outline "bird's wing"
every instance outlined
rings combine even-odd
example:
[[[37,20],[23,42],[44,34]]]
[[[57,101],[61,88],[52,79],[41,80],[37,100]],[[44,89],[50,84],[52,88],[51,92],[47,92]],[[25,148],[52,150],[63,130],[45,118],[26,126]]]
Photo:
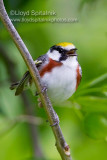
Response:
[[[29,81],[29,83],[32,82],[32,78],[29,71],[25,72],[25,73],[22,78],[18,83],[16,87],[15,85],[16,90],[15,95],[19,95],[21,92],[22,94],[22,92],[27,85],[28,83]],[[47,56],[45,55],[43,55],[39,57],[38,58],[36,61],[34,61],[37,68],[39,71],[41,69],[47,60]]]
[[[37,70],[41,70],[41,68],[46,64],[48,60],[48,57],[45,53],[45,55],[43,55],[39,57],[38,58],[35,62],[34,60],[36,67],[39,69]]]

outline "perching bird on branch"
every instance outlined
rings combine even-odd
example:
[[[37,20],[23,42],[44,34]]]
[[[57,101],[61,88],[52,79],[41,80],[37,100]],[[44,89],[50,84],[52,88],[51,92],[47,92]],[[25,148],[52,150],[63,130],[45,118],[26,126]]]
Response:
[[[80,82],[82,74],[81,68],[78,62],[77,57],[76,48],[72,43],[62,42],[64,43],[60,43],[51,47],[47,53],[39,57],[35,62],[36,67],[37,67],[40,74],[41,80],[44,86],[46,86],[48,95],[52,102],[57,103],[63,102],[64,101],[71,97],[72,95],[76,90]],[[28,88],[32,88],[31,89],[34,93],[35,94],[36,93],[36,89],[34,85],[33,80],[29,72],[30,71],[27,71],[19,82],[15,83],[11,85],[10,89],[16,89],[15,95],[18,95],[22,93],[22,91]]]

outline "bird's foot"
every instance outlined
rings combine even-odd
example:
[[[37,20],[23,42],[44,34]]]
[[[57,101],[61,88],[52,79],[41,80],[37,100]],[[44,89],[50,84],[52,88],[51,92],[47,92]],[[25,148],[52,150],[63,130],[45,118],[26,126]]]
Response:
[[[37,96],[41,93],[45,93],[43,92],[47,91],[47,86],[44,86],[41,91],[42,92],[37,92],[36,91],[35,96]]]

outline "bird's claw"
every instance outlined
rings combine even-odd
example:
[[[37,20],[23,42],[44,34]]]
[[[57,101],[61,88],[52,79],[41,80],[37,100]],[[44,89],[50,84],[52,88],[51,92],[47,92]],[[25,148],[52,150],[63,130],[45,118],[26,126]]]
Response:
[[[42,92],[37,92],[36,91],[35,96],[37,96],[41,93],[45,93],[43,92],[47,91],[47,87],[45,86],[44,86],[41,91]]]
[[[47,92],[47,86],[45,86],[42,88],[42,92],[43,94],[46,90]]]

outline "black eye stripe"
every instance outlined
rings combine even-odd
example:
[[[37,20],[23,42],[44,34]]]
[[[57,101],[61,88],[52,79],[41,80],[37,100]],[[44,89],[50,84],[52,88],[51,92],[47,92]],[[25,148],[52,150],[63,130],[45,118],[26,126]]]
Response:
[[[59,46],[55,46],[57,45],[53,46],[50,48],[51,53],[54,49],[55,50],[62,54],[62,53],[66,53],[68,51],[64,49]]]
[[[72,51],[70,52],[78,50],[76,48],[69,50],[64,49],[60,46],[57,46],[55,45],[50,48],[50,52],[53,52],[54,50],[58,51],[61,55],[59,61],[66,60],[68,57],[67,51],[68,52]]]
[[[51,47],[50,50],[52,52],[54,50],[58,51],[60,53],[65,53],[70,52],[67,50],[60,47],[62,46],[57,46],[55,45]],[[76,52],[77,48],[76,48],[72,49],[69,51],[75,50]]]

